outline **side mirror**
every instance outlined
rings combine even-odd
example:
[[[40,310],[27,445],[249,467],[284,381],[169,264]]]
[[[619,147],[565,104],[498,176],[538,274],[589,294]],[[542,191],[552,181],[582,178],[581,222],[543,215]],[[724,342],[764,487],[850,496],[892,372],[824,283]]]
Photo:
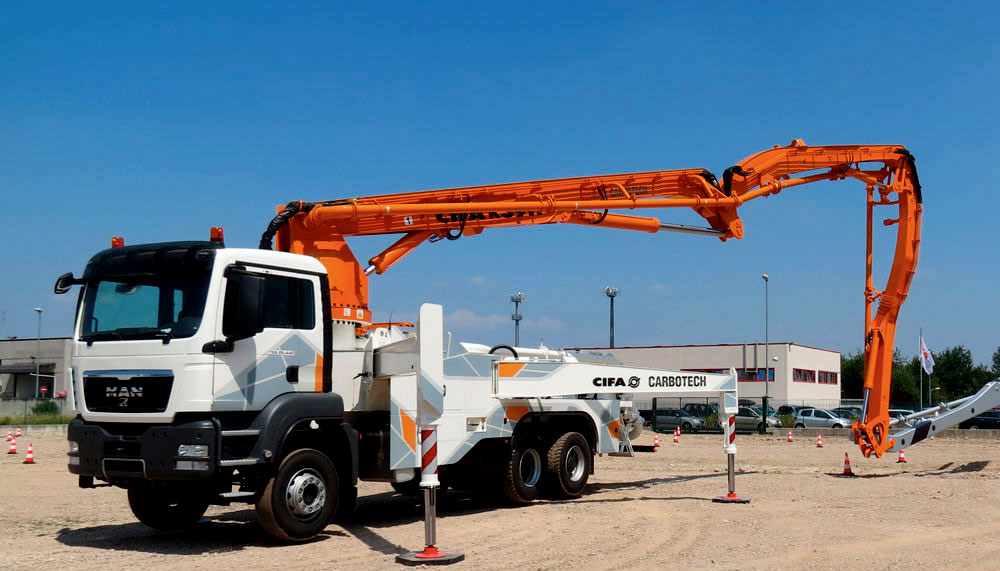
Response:
[[[228,281],[223,320],[223,334],[231,341],[247,338],[263,331],[263,311],[265,284],[264,277],[239,270],[231,270],[228,275]]]
[[[71,272],[63,274],[58,277],[54,285],[54,294],[62,294],[66,293],[71,289],[73,285],[77,285],[83,283],[83,281],[75,278]]]

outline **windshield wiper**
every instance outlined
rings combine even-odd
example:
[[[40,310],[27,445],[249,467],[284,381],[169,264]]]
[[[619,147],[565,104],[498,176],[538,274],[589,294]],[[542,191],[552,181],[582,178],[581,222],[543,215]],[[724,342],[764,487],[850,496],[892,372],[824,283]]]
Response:
[[[104,331],[102,332],[96,332],[85,336],[81,336],[80,340],[87,342],[89,347],[94,341],[120,340],[124,339],[118,331]]]
[[[162,339],[163,344],[167,345],[173,337],[172,330],[168,328],[160,330],[153,334],[154,337]]]

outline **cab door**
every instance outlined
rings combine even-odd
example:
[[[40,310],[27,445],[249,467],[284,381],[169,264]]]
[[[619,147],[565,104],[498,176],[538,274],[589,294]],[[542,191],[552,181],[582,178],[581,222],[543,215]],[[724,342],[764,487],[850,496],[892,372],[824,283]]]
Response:
[[[219,354],[215,374],[215,410],[259,410],[278,395],[290,392],[322,392],[323,332],[319,275],[247,265],[238,270],[263,279],[260,309],[260,331],[251,337],[234,341],[231,352]],[[230,335],[235,317],[233,282],[227,281],[222,321],[222,333],[225,338]]]

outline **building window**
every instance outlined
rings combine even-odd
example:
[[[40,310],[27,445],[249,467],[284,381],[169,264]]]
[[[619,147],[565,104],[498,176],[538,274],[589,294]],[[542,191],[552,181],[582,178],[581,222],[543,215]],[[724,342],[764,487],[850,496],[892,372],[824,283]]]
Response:
[[[758,369],[749,368],[745,369],[737,369],[738,377],[738,381],[743,382],[758,382],[763,380],[764,376],[764,369]],[[775,374],[774,368],[769,368],[767,371],[767,377],[769,382],[774,382]]]
[[[824,371],[818,371],[818,382],[822,384],[837,384],[838,380],[838,373],[834,372]]]
[[[795,368],[793,370],[793,376],[792,380],[796,382],[816,383],[816,371],[812,370],[799,369]]]

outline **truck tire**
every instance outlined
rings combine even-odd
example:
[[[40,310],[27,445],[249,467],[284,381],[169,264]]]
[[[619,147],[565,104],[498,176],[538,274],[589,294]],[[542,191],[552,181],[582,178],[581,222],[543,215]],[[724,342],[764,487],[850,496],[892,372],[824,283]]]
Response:
[[[256,510],[259,523],[269,535],[284,541],[299,542],[311,539],[323,531],[337,510],[339,495],[339,481],[336,467],[325,454],[313,449],[299,449],[284,458],[275,474],[268,482],[257,501]]]
[[[537,447],[537,442],[522,440],[512,445],[511,458],[502,485],[502,489],[505,497],[512,502],[518,504],[528,504],[539,497],[539,485],[544,469],[542,457]]]
[[[584,437],[579,432],[570,432],[564,434],[555,441],[548,452],[547,457],[547,471],[550,482],[549,491],[552,496],[563,499],[579,497],[586,486],[591,470],[592,456],[589,445]]]
[[[127,495],[130,508],[133,513],[140,522],[154,529],[167,531],[187,528],[197,522],[204,514],[209,504],[207,500],[200,498],[173,499],[154,488],[136,488],[129,489]]]

